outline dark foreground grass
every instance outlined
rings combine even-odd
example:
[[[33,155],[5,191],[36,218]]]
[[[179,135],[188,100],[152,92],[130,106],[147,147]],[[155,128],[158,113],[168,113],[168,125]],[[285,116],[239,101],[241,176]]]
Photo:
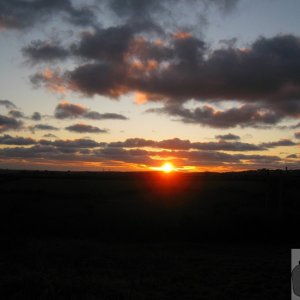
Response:
[[[290,292],[290,248],[297,248],[300,208],[299,201],[300,187],[298,173],[285,174],[279,173],[270,174],[250,173],[220,175],[214,174],[171,175],[153,174],[110,174],[31,172],[3,172],[0,176],[0,229],[2,245],[0,249],[0,299],[179,299],[286,299]]]
[[[254,245],[241,245],[186,243],[165,243],[161,242],[149,243],[105,243],[88,240],[32,239],[12,243],[8,252],[2,253],[1,268],[1,291],[2,299],[134,299],[284,299],[290,294],[289,271],[290,257],[286,247]]]

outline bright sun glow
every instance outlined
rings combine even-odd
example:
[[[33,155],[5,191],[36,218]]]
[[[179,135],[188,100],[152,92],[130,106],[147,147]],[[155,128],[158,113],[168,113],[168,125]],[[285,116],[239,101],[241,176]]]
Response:
[[[170,173],[170,172],[174,171],[174,166],[170,163],[165,163],[161,168],[162,171],[166,173]]]

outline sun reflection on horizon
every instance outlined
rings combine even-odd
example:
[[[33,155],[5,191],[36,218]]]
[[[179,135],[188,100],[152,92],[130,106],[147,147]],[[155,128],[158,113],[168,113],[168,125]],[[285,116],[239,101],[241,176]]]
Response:
[[[175,171],[175,170],[174,166],[170,163],[168,163],[168,162],[164,164],[161,168],[162,171],[166,173],[169,173]]]
[[[166,173],[171,173],[177,170],[172,163],[168,162],[165,162],[164,164],[159,167],[152,167],[151,169],[156,171],[160,171]]]

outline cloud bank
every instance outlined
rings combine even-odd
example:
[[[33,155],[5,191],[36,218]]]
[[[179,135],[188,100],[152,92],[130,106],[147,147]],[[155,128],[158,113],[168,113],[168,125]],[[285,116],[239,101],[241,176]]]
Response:
[[[259,38],[247,50],[231,47],[214,50],[209,49],[205,42],[191,35],[182,33],[178,35],[169,36],[165,42],[151,41],[140,35],[136,28],[132,29],[127,24],[122,26],[99,29],[83,36],[77,45],[72,45],[76,55],[88,61],[79,65],[72,70],[67,70],[54,76],[45,76],[40,72],[31,78],[34,83],[52,87],[58,84],[65,89],[81,93],[89,96],[98,95],[116,98],[129,93],[139,93],[148,101],[162,102],[163,108],[153,109],[149,112],[161,113],[176,117],[183,122],[199,124],[216,128],[245,127],[255,127],[267,125],[274,125],[287,118],[298,119],[300,115],[300,106],[299,102],[300,92],[299,78],[300,70],[300,38],[290,35],[283,35],[270,38]],[[238,103],[235,107],[227,109],[216,109],[215,103],[233,100]],[[194,109],[186,109],[185,104],[192,99],[197,100],[200,106]],[[148,27],[141,28],[142,33],[151,31]]]
[[[48,165],[54,167],[61,168],[61,162],[63,161],[64,165],[73,164],[79,169],[84,166],[105,167],[113,165],[123,168],[147,170],[152,167],[156,167],[162,165],[164,161],[171,161],[179,168],[183,169],[187,166],[193,166],[195,170],[219,170],[226,171],[263,168],[278,168],[284,163],[294,168],[299,165],[298,154],[291,154],[286,157],[282,157],[267,153],[268,150],[277,147],[294,147],[300,144],[290,140],[281,140],[259,144],[250,144],[234,140],[228,141],[220,139],[214,142],[195,142],[175,138],[163,140],[150,140],[139,138],[133,138],[122,141],[110,142],[99,142],[92,139],[84,138],[71,140],[69,139],[59,139],[50,135],[51,139],[35,139],[28,137],[13,136],[5,134],[0,137],[0,159],[0,164],[5,165],[5,163],[18,161],[29,165],[42,163],[43,166]],[[89,131],[89,128],[78,129],[84,132]],[[98,133],[98,130],[92,129],[92,133]],[[263,152],[265,154],[258,154],[257,151]]]

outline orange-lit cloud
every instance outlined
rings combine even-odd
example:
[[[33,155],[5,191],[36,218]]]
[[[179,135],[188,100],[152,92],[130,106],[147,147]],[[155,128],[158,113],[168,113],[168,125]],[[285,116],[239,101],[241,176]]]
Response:
[[[152,59],[151,59],[147,61],[147,69],[145,70],[149,71],[157,69],[158,65],[158,62],[156,60]]]
[[[150,101],[158,101],[162,99],[160,95],[147,93],[139,92],[135,92],[134,97],[134,103],[137,104],[144,104]]]
[[[128,69],[128,76],[132,77],[133,78],[138,78],[141,76],[150,76],[152,71],[153,72],[159,68],[159,64],[156,60],[152,59],[151,59],[144,61],[143,61],[135,59],[133,61],[129,62]]]
[[[147,102],[148,101],[148,97],[147,95],[143,93],[137,92],[136,94],[135,92],[135,97],[134,102],[137,104],[143,104]]]
[[[131,42],[127,51],[124,55],[124,60],[128,66],[129,70],[129,75],[134,77],[136,71],[140,71],[145,73],[153,71],[158,69],[159,65],[158,61],[153,58],[149,58],[149,50],[150,52],[149,45],[151,45],[151,42],[147,40],[143,37],[137,37]],[[162,46],[161,40],[158,40],[152,43],[156,46]]]
[[[142,56],[142,55],[146,50],[146,40],[144,37],[140,36],[136,37],[131,41],[131,42],[124,56],[125,60],[132,57],[133,56]]]
[[[71,105],[74,107],[76,106],[77,109],[79,114],[80,114],[86,111],[87,109],[86,107],[80,104],[72,104],[68,101],[64,100],[62,100],[59,104],[60,107],[63,108],[69,107]]]
[[[167,43],[161,39],[158,38],[153,41],[154,45],[160,46],[163,47],[167,46]]]
[[[58,93],[63,95],[67,93],[68,88],[65,83],[63,79],[59,76],[59,71],[55,71],[51,69],[47,68],[42,71],[42,72],[37,74],[31,78],[32,82],[38,84],[43,83],[46,87],[49,90],[53,92]]]
[[[249,48],[239,48],[239,51],[245,53],[250,53],[251,51],[251,49]]]
[[[184,31],[177,31],[177,32],[173,34],[173,38],[176,39],[187,39],[192,37],[193,36],[189,33]]]

